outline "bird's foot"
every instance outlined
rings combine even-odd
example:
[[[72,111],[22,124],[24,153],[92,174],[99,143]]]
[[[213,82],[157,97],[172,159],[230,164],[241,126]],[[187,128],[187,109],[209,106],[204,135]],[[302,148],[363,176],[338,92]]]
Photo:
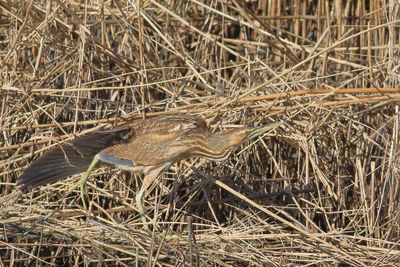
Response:
[[[80,187],[80,197],[82,201],[82,204],[85,210],[87,210],[89,202],[89,198],[86,184],[90,174],[96,165],[99,160],[99,154],[96,154],[93,158],[92,163],[91,161],[90,165],[85,173],[83,173],[80,179],[69,191],[70,192],[79,187]]]
[[[89,199],[86,183],[86,180],[84,180],[80,179],[77,183],[72,186],[68,191],[68,194],[75,190],[75,189],[79,188],[80,192],[80,198],[82,202],[82,204],[85,210],[87,210],[88,209]]]
[[[143,230],[148,231],[149,231],[148,223],[146,219],[146,217],[144,213],[140,213],[139,215],[140,215],[142,223],[142,226]]]
[[[83,183],[79,185],[80,187],[80,196],[82,203],[83,206],[85,210],[87,210],[89,205],[89,197],[87,189],[86,183]]]

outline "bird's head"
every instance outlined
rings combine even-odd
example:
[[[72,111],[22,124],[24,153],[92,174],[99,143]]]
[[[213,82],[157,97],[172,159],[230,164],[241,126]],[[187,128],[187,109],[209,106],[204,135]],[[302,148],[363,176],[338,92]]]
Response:
[[[197,150],[192,154],[204,156],[209,159],[218,160],[218,161],[226,159],[233,150],[238,146],[249,139],[254,138],[263,134],[283,124],[283,122],[278,122],[266,126],[256,127],[246,127],[238,128],[223,132],[222,134],[217,134],[208,136],[205,141],[206,146],[200,148],[196,146]]]
[[[246,141],[259,136],[283,124],[284,122],[281,122],[283,121],[271,124],[265,126],[253,127],[248,127],[238,128],[225,132],[224,133],[224,134],[227,138],[230,145],[231,146],[236,146],[241,144]]]

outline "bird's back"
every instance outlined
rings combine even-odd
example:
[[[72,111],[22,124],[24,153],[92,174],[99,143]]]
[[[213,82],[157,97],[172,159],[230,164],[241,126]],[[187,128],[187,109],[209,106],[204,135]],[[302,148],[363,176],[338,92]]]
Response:
[[[187,115],[170,115],[168,116],[164,116],[152,118],[140,121],[136,121],[129,125],[131,129],[131,133],[130,133],[133,137],[145,134],[152,133],[161,133],[159,134],[168,133],[173,133],[177,135],[194,131],[208,131],[208,129],[205,121],[198,117]]]
[[[107,147],[100,152],[100,159],[109,163],[117,165],[125,160],[129,160],[128,165],[135,166],[139,165],[146,166],[155,166],[169,161],[173,162],[181,155],[185,153],[187,148],[181,144],[184,139],[194,135],[199,135],[206,136],[208,133],[208,129],[204,120],[196,117],[185,115],[177,115],[175,116],[167,116],[154,118],[142,121],[135,122],[129,125],[130,129],[124,142]]]

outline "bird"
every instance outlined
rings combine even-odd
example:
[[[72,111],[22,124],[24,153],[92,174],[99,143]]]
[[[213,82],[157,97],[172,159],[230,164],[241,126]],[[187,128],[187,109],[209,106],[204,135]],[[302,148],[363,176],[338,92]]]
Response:
[[[81,199],[86,191],[86,183],[91,173],[99,161],[113,165],[117,168],[135,173],[144,173],[143,183],[135,198],[137,208],[142,219],[143,225],[147,224],[142,203],[144,194],[149,187],[164,170],[168,169],[171,165],[184,159],[200,157],[215,161],[221,161],[227,159],[233,150],[246,141],[259,136],[281,125],[282,121],[263,126],[249,127],[238,127],[219,133],[212,133],[208,127],[206,121],[198,116],[190,115],[166,115],[142,120],[135,120],[124,125],[82,136],[56,146],[44,154],[27,167],[17,179],[22,189],[32,189],[47,184],[56,182],[75,174],[83,173],[79,181],[73,188],[81,187]]]

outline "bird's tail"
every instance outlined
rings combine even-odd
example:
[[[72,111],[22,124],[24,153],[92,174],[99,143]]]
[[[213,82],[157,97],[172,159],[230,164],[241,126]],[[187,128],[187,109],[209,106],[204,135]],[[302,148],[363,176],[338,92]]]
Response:
[[[29,166],[18,179],[18,181],[23,189],[32,188],[49,183],[53,183],[58,181],[71,175],[83,172],[88,168],[94,157],[98,153],[103,149],[113,144],[115,140],[119,138],[120,132],[100,132],[77,138],[69,142],[64,143],[55,147],[40,157]]]

